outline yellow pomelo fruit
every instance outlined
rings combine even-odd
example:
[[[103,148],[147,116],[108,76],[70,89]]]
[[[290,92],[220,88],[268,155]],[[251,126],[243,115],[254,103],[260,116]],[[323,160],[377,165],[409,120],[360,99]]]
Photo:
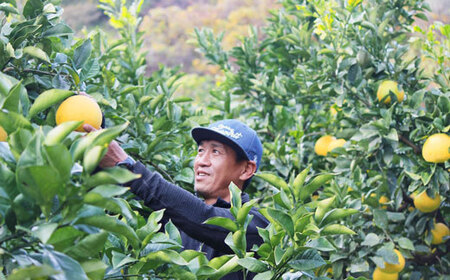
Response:
[[[435,163],[442,163],[450,159],[450,138],[447,134],[441,133],[437,133],[439,134],[434,134],[429,137],[425,142],[422,149],[422,155],[425,161]]]
[[[416,208],[420,211],[425,213],[429,213],[434,211],[439,208],[441,200],[440,196],[437,192],[435,195],[435,198],[432,198],[427,195],[426,191],[424,191],[416,196],[415,195],[414,202],[415,208]]]
[[[85,121],[75,130],[80,132],[84,132],[84,129],[82,128],[83,124],[89,124],[98,130],[100,128],[102,121],[102,114],[101,110],[99,106],[94,100],[89,97],[81,95],[76,95],[68,98],[64,101],[61,104],[58,108],[56,114],[56,122],[58,125],[65,122],[72,121]]]
[[[398,102],[402,102],[404,98],[404,92],[403,90],[399,90],[397,82],[389,80],[386,80],[381,83],[378,88],[377,93],[377,97],[380,102],[382,101],[385,96],[387,96],[387,97],[384,101],[385,104],[389,104],[391,101],[391,97],[389,96],[389,92],[391,91],[396,95]]]
[[[403,269],[405,265],[405,260],[401,252],[396,249],[394,249],[394,252],[397,254],[398,258],[398,264],[393,264],[385,262],[384,263],[385,268],[380,268],[380,269],[382,272],[390,274],[391,273],[397,273],[403,270]]]
[[[333,140],[329,143],[327,152],[331,152],[334,148],[341,147],[346,143],[346,140],[344,139],[337,139]]]
[[[382,271],[379,267],[376,267],[376,268],[373,273],[373,280],[397,280],[398,278],[398,273],[386,273]]]
[[[316,141],[314,149],[316,154],[324,156],[326,156],[328,151],[328,147],[330,143],[336,138],[330,135],[325,135],[321,137]]]
[[[443,238],[450,235],[450,231],[448,227],[445,224],[441,223],[437,223],[434,225],[434,229],[431,230],[432,237],[432,241],[431,244],[435,245],[440,244],[444,242]]]
[[[330,112],[332,116],[334,116],[340,111],[342,111],[342,107],[341,109],[337,104],[333,104],[330,108]]]
[[[6,132],[3,128],[4,127],[0,126],[0,142],[5,142],[7,139],[8,134]]]
[[[389,198],[388,198],[385,196],[381,196],[379,200],[379,202],[382,206],[382,209],[386,209],[388,208],[387,205],[383,205],[389,202]]]

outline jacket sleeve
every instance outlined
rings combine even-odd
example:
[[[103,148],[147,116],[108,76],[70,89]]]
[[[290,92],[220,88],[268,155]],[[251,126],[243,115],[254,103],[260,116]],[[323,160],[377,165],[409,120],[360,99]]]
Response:
[[[219,216],[234,219],[229,209],[208,205],[191,193],[181,188],[166,181],[159,173],[149,171],[142,163],[138,162],[134,165],[132,172],[142,174],[141,178],[132,182],[130,187],[132,192],[142,199],[147,206],[154,210],[166,209],[165,212],[166,217],[171,219],[176,226],[191,237],[217,250],[227,253],[232,253],[232,251],[224,241],[229,231],[221,227],[204,224],[203,222],[209,218]],[[252,209],[250,213],[254,215],[252,220],[247,229],[247,251],[255,244],[260,245],[263,241],[257,232],[257,227],[265,228],[269,222],[256,210]]]

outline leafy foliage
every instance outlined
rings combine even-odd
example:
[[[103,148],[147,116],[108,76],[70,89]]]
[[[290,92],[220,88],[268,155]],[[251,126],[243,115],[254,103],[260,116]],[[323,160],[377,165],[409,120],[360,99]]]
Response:
[[[226,52],[220,46],[221,36],[214,37],[209,30],[197,30],[198,42],[207,59],[224,69],[226,81],[210,93],[222,102],[216,107],[226,112],[228,117],[242,117],[252,120],[263,136],[267,159],[262,169],[271,168],[284,178],[289,178],[310,163],[313,169],[338,174],[331,186],[318,190],[319,199],[336,194],[336,200],[360,210],[361,214],[349,218],[356,235],[338,237],[335,241],[340,252],[329,253],[334,278],[369,277],[374,266],[383,266],[383,260],[395,263],[393,248],[398,248],[408,260],[404,274],[407,279],[448,275],[448,260],[448,248],[444,245],[434,248],[430,247],[430,232],[435,221],[448,221],[448,207],[446,202],[435,212],[428,214],[406,210],[414,206],[410,194],[427,189],[431,193],[437,192],[447,200],[449,187],[448,162],[437,164],[425,162],[421,154],[421,146],[426,138],[435,133],[448,133],[449,114],[447,108],[449,102],[448,57],[441,56],[448,51],[448,26],[441,25],[433,26],[428,32],[415,27],[420,33],[409,39],[415,18],[426,18],[424,13],[429,7],[421,1],[398,2],[386,1],[371,1],[363,4],[359,1],[322,1],[308,2],[283,0],[283,7],[268,20],[272,23],[264,30],[265,39],[260,41],[256,32],[242,40],[242,45]],[[407,99],[403,103],[395,102],[385,105],[376,99],[377,86],[384,80],[396,80],[407,94]],[[314,143],[321,136],[327,134],[346,139],[348,143],[323,157],[314,154]],[[429,65],[425,70],[421,55],[409,52],[423,46],[422,54],[435,64],[431,74]],[[441,43],[433,31],[438,29],[442,33]],[[382,196],[388,197],[385,205],[378,202]],[[318,274],[329,273],[321,269]]]
[[[82,39],[74,37],[71,28],[61,21],[62,9],[51,1],[27,0],[22,9],[12,0],[0,5],[0,124],[8,134],[7,143],[0,143],[0,227],[1,275],[13,279],[48,277],[54,279],[153,278],[219,279],[230,272],[256,273],[255,279],[342,279],[369,278],[375,266],[399,262],[393,249],[398,249],[406,257],[406,268],[400,273],[404,279],[437,278],[448,275],[448,249],[445,244],[431,246],[433,223],[448,221],[449,162],[436,164],[424,162],[419,148],[430,134],[449,130],[448,25],[437,25],[427,32],[415,27],[421,36],[409,37],[415,17],[423,18],[427,6],[422,1],[394,2],[373,1],[363,4],[359,1],[282,1],[283,8],[273,12],[263,33],[254,28],[238,47],[228,50],[221,42],[224,37],[206,29],[196,31],[199,46],[208,60],[224,73],[225,80],[210,92],[211,102],[204,100],[199,108],[190,97],[176,96],[181,76],[177,70],[161,66],[147,75],[140,11],[143,1],[132,2],[101,0],[100,5],[121,38],[111,42],[100,29],[92,32]],[[199,251],[183,250],[178,229],[171,222],[161,225],[164,210],[154,212],[137,200],[121,185],[138,177],[125,169],[115,168],[99,170],[97,166],[110,141],[117,138],[129,154],[177,185],[192,191],[194,143],[187,132],[191,127],[224,118],[242,118],[261,135],[265,150],[261,170],[248,190],[255,199],[243,204],[237,187],[230,185],[232,219],[213,218],[205,222],[230,231],[225,241],[234,253],[209,260]],[[59,102],[78,91],[86,91],[98,101],[106,117],[106,129],[85,136],[74,131],[79,122],[70,122],[55,126],[55,111]],[[249,250],[245,235],[251,207],[256,207],[272,223],[259,231],[264,243]],[[376,99],[377,85],[386,79],[396,80],[406,92],[406,101],[383,104]],[[414,209],[410,195],[423,190],[440,194],[444,201],[438,211],[424,214]],[[314,141],[325,133],[346,139],[347,143],[323,157],[314,154]],[[418,44],[422,47],[421,53],[437,65],[431,70],[422,68],[421,55],[412,55],[407,51]],[[441,32],[440,43],[434,29]]]

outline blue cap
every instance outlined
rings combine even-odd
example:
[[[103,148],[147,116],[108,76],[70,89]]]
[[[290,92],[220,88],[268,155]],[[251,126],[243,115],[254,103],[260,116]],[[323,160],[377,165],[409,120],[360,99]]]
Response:
[[[255,161],[256,163],[256,168],[258,169],[261,161],[262,153],[262,144],[255,131],[240,121],[233,119],[229,119],[216,122],[211,124],[207,127],[197,127],[191,130],[191,135],[198,145],[203,140],[215,140],[230,146],[238,155],[242,156],[248,160]]]

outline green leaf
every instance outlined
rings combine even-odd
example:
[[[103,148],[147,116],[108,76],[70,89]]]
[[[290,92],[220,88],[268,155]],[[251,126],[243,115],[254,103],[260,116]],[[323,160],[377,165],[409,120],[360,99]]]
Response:
[[[50,244],[54,246],[55,250],[60,251],[62,251],[67,248],[73,245],[76,239],[83,235],[82,231],[78,230],[71,226],[67,226],[65,227],[59,228],[55,231],[53,233],[49,239],[48,238],[47,244]]]
[[[250,271],[253,272],[260,273],[265,271],[268,270],[267,265],[265,264],[261,261],[252,257],[247,257],[237,260],[238,264]]]
[[[90,56],[92,51],[92,45],[90,39],[88,39],[83,42],[83,44],[75,49],[73,58],[74,68],[77,69],[81,69],[84,65]]]
[[[283,227],[291,238],[293,238],[294,232],[294,226],[292,218],[287,214],[280,210],[272,208],[268,208],[267,210],[269,215],[281,226]]]
[[[336,251],[336,249],[327,239],[323,237],[319,237],[318,239],[314,239],[308,242],[305,246],[308,247],[321,251],[327,252]]]
[[[138,260],[134,258],[114,250],[111,252],[112,256],[112,261],[111,259],[112,267],[115,269],[117,269],[126,265],[130,263],[133,263],[137,261]]]
[[[92,59],[87,62],[83,68],[81,72],[81,76],[82,80],[80,81],[84,81],[87,80],[96,76],[100,73],[100,68],[99,63],[97,57],[96,59]]]
[[[56,223],[46,223],[39,225],[32,229],[33,235],[40,239],[42,243],[46,244],[49,239],[58,226],[58,224]]]
[[[379,238],[376,234],[372,233],[368,233],[370,234],[367,234],[364,240],[361,244],[361,245],[366,246],[372,247],[379,244],[380,243],[380,239]]]
[[[334,175],[330,174],[323,174],[315,177],[312,181],[302,188],[300,190],[300,200],[303,201],[307,198],[315,191],[324,184],[326,183],[334,177]]]
[[[95,146],[85,151],[84,157],[83,160],[83,170],[86,174],[90,174],[94,171],[107,151],[107,148],[103,146]]]
[[[73,91],[58,89],[52,89],[41,93],[36,99],[30,109],[29,114],[29,120],[37,114],[45,110],[51,106],[61,101],[74,94],[74,92]]]
[[[240,267],[238,263],[238,259],[240,259],[236,255],[230,258],[230,256],[224,255],[229,258],[229,260],[222,264],[220,267],[216,268],[217,270],[214,274],[213,280],[214,279],[219,279],[228,274],[232,272],[237,271],[241,268]],[[211,265],[211,262],[208,264]]]
[[[241,207],[242,206],[241,193],[242,193],[240,189],[232,182],[231,182],[229,186],[230,195],[231,199],[230,197],[231,206],[230,211],[234,217],[237,217],[238,211]]]
[[[104,197],[110,197],[119,196],[127,192],[129,190],[128,189],[121,186],[113,185],[100,185],[91,190],[91,192],[99,193],[100,194]],[[118,167],[114,167],[113,169],[119,168],[123,170],[127,170],[126,169]],[[101,172],[105,171],[101,171],[97,173],[94,176]],[[104,170],[108,170],[110,169],[106,169]],[[139,174],[134,174],[137,175]]]
[[[287,192],[291,192],[289,190],[288,184],[281,178],[273,174],[269,173],[257,173],[256,176],[262,179],[279,189],[283,189]]]
[[[36,17],[36,16],[42,12],[43,6],[43,2],[39,0],[27,0],[25,4],[22,12],[24,17],[28,19]]]
[[[80,264],[73,259],[66,255],[62,253],[54,251],[51,251],[44,249],[44,251],[42,259],[43,263],[49,265],[56,270],[61,272],[51,277],[57,280],[88,280],[87,276],[83,270]]]
[[[96,136],[92,143],[93,146],[104,146],[108,144],[118,136],[128,127],[129,123],[130,122],[125,122],[125,123],[112,127],[106,129],[100,130],[96,134]]]
[[[8,134],[10,134],[16,131],[17,129],[22,128],[31,128],[31,123],[24,117],[20,114],[16,113],[2,109],[0,111],[0,121],[1,125]]]
[[[352,230],[343,225],[337,224],[332,224],[324,227],[321,231],[321,235],[327,235],[346,234],[352,235],[357,234]]]
[[[48,55],[44,51],[39,48],[32,46],[28,46],[23,49],[23,51],[24,53],[32,56],[42,60],[46,62],[50,63],[50,61]]]
[[[183,168],[180,173],[177,174],[174,178],[175,181],[180,181],[185,182],[191,184],[194,182],[194,172],[192,168],[186,167],[188,168]]]
[[[386,246],[384,247],[383,247],[378,250],[377,250],[376,254],[384,259],[384,261],[385,261],[392,264],[399,264],[399,259],[397,255],[394,251],[394,250]]]
[[[359,64],[353,64],[349,69],[347,78],[349,82],[353,85],[358,85],[358,81],[360,81],[362,77],[362,73],[361,68]]]
[[[320,223],[326,213],[326,212],[331,206],[334,203],[336,196],[333,196],[331,197],[318,202],[317,205],[316,212],[315,210],[314,218],[317,223]]]
[[[13,6],[9,3],[1,3],[0,6],[0,11],[5,11],[3,12],[8,13],[19,14],[19,11]]]
[[[400,239],[399,237],[398,243],[401,248],[409,250],[414,251],[415,249],[413,242],[409,239],[405,237],[401,237]]]
[[[268,280],[272,279],[273,275],[276,272],[272,271],[265,271],[267,272],[260,273],[256,275],[253,279],[254,280]]]
[[[8,95],[6,97],[3,101],[3,104],[0,103],[0,107],[3,109],[14,112],[19,113],[22,111],[20,107],[20,100],[21,94],[23,94],[27,95],[26,91],[21,82],[19,82],[13,86],[9,91]]]
[[[357,273],[369,271],[369,263],[366,261],[360,261],[362,262],[352,263],[350,267],[350,271],[353,273]]]
[[[78,161],[84,154],[87,148],[90,147],[98,134],[101,133],[101,130],[97,130],[86,135],[85,136],[80,138],[74,142],[70,148],[70,152],[74,161]]]
[[[58,144],[62,142],[65,138],[68,135],[84,122],[82,121],[68,121],[70,122],[66,122],[62,123],[51,130],[47,135],[44,141],[44,145],[45,145],[49,146]]]
[[[373,209],[373,218],[374,222],[378,227],[383,229],[387,228],[388,224],[388,217],[386,211],[379,209]]]
[[[104,278],[105,272],[108,267],[106,264],[99,260],[95,259],[92,259],[81,263],[81,265],[83,269],[87,275],[89,279],[90,280],[101,280]]]
[[[235,222],[232,220],[228,218],[222,217],[213,217],[208,219],[203,223],[205,224],[214,225],[222,227],[232,232],[234,232],[238,230],[238,228]]]
[[[54,196],[59,193],[64,186],[63,182],[61,182],[59,175],[53,168],[49,168],[49,166],[28,166],[19,168],[16,174],[17,183],[21,192],[34,199],[37,204],[44,207],[43,211],[45,215],[49,215]]]
[[[247,219],[248,218],[252,216],[250,215],[251,216],[248,215],[251,210],[253,206],[256,202],[256,200],[253,200],[246,202],[238,211],[236,218],[236,220],[242,227]]]
[[[291,268],[302,271],[308,270],[312,270],[326,264],[326,263],[317,251],[312,249],[308,249],[296,258],[288,263]]]
[[[10,280],[14,280],[35,279],[47,279],[48,277],[61,273],[57,270],[56,270],[49,266],[44,264],[44,265],[35,266],[33,265],[28,267],[22,268],[14,269],[7,279]]]
[[[103,197],[101,194],[93,192],[88,192],[84,197],[83,201],[88,204],[103,208],[110,212],[123,215],[127,219],[127,223],[132,226],[136,226],[136,217],[134,213],[131,209],[129,205],[126,201],[119,198],[115,198]]]
[[[71,35],[73,34],[73,30],[70,27],[63,23],[59,23],[54,26],[53,26],[46,30],[42,33],[42,37],[58,37]]]
[[[346,217],[350,216],[359,212],[357,209],[345,209],[335,208],[337,209],[333,209],[325,214],[321,223],[321,224],[325,224],[324,225],[335,221],[343,219]]]
[[[297,199],[298,198],[299,198],[300,189],[302,188],[306,178],[307,174],[308,174],[311,167],[311,165],[309,165],[309,166],[299,173],[294,180],[293,184],[293,188]]]
[[[119,220],[113,217],[107,216],[91,216],[89,217],[84,217],[77,220],[75,224],[84,224],[94,226],[107,231],[125,236],[130,242],[133,248],[139,248],[139,244],[140,242],[138,237],[132,228],[125,224]]]
[[[86,182],[86,186],[91,187],[102,185],[113,184],[124,184],[132,181],[141,177],[141,174],[136,174],[124,168],[118,167],[114,167],[110,168],[106,168],[102,170],[87,178]],[[127,190],[122,187],[123,193]],[[104,186],[105,190],[109,187],[105,187]]]
[[[108,236],[108,232],[102,231],[100,233],[90,234],[77,243],[73,246],[65,250],[65,253],[71,257],[77,260],[83,260],[91,258],[92,256],[96,256],[98,252],[102,251]]]

